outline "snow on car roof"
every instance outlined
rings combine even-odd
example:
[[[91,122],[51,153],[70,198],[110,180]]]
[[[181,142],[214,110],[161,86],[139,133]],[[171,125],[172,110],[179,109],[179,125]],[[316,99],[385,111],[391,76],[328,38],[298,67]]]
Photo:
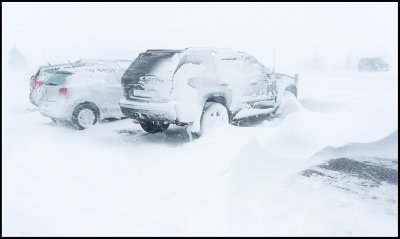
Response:
[[[250,57],[252,56],[248,53],[237,51],[233,50],[229,48],[221,48],[203,47],[189,47],[184,50],[187,52],[194,52],[203,51],[207,52],[214,53],[216,57],[221,59],[226,58],[246,57]]]
[[[204,51],[209,52],[213,52],[219,55],[224,54],[222,55],[227,54],[232,55],[239,52],[237,52],[228,48],[222,48],[204,47],[188,47],[184,49],[150,49],[145,52],[159,52],[172,53],[191,52]]]
[[[116,62],[112,61],[98,61],[96,62],[90,62],[92,63],[87,62],[87,64],[76,65],[73,63],[64,67],[61,67],[58,71],[66,72],[75,73],[79,71],[101,71],[114,69],[116,68],[125,69],[130,66],[127,64],[123,64],[121,65]]]
[[[173,53],[177,53],[182,52],[182,50],[166,49],[150,49],[145,52],[164,52]]]
[[[78,63],[92,63],[105,62],[109,63],[122,62],[132,62],[132,60],[120,59],[100,59],[91,58],[87,59],[82,59],[75,62]]]

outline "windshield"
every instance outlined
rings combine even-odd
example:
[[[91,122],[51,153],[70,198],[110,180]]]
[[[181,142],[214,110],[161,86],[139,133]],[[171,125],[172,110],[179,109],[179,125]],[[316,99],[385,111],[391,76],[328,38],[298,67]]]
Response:
[[[173,57],[175,53],[165,52],[158,52],[154,53],[148,52],[150,53],[141,53],[136,59],[130,66],[125,73],[124,77],[130,78],[134,78],[136,74],[143,75],[151,75],[166,76],[170,74],[176,69],[169,64],[164,63],[171,63]]]
[[[72,73],[66,72],[58,72],[54,74],[43,84],[48,85],[52,85],[54,86],[59,85],[63,85],[65,82],[67,77],[71,75],[72,75]]]

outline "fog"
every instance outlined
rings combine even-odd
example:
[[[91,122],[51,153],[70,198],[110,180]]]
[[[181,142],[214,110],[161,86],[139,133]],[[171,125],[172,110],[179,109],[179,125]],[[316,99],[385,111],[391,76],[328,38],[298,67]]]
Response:
[[[77,60],[81,58],[117,58],[134,59],[138,53],[150,49],[163,48],[180,49],[188,47],[214,47],[229,48],[250,53],[266,65],[270,66],[274,65],[274,50],[277,69],[283,71],[298,71],[307,67],[307,62],[317,56],[321,63],[323,69],[331,68],[337,69],[343,66],[345,59],[350,57],[354,65],[360,57],[378,56],[387,59],[392,69],[397,67],[398,35],[398,3],[2,3],[2,34],[3,66],[7,63],[8,53],[15,45],[25,57],[31,66],[39,64],[56,63]]]
[[[2,232],[4,236],[88,236],[95,237],[118,236],[341,236],[398,236],[398,3],[2,3],[2,149]],[[254,66],[243,64],[242,69],[229,70],[230,63],[216,68],[186,64],[175,73],[173,79],[163,77],[164,64],[154,67],[155,77],[139,75],[135,79],[121,78],[122,72],[98,65],[59,69],[73,74],[58,75],[48,82],[51,72],[36,76],[32,74],[42,65],[72,62],[84,58],[126,59],[134,60],[140,52],[158,48],[183,49],[187,47],[205,47],[228,48],[249,53],[267,66],[275,66],[277,72],[290,75],[262,78]],[[372,71],[358,72],[357,65],[361,57],[383,57],[389,64],[392,71]],[[132,113],[140,113],[142,117],[155,115],[157,119],[132,120]],[[204,134],[192,138],[192,130],[197,122]],[[207,129],[208,121],[220,126]],[[167,121],[170,127],[159,133]],[[81,123],[89,128],[77,131]],[[296,85],[293,79],[293,73],[298,73]],[[188,74],[193,79],[185,85]],[[122,112],[121,106],[133,109]]]

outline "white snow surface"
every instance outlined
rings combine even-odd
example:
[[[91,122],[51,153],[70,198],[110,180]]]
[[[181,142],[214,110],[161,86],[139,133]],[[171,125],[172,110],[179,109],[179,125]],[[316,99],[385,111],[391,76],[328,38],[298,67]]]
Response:
[[[398,130],[398,72],[377,73],[339,72],[299,72],[298,100],[287,97],[279,111],[279,117],[250,127],[227,126],[191,142],[184,128],[172,126],[164,133],[148,134],[128,119],[98,124],[91,128],[83,131],[55,123],[40,114],[29,101],[29,73],[2,71],[2,218],[3,236],[398,236],[398,185],[385,184],[370,191],[385,196],[383,200],[374,200],[301,175],[301,171],[336,156],[343,156],[344,151],[359,156],[387,155],[398,158],[397,132],[380,142],[379,140]]]

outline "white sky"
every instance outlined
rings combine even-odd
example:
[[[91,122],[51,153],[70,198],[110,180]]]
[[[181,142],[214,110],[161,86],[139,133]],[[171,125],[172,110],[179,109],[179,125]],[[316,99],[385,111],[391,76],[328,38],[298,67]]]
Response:
[[[249,52],[266,65],[272,65],[274,44],[276,38],[276,58],[278,67],[294,70],[306,58],[317,52],[330,62],[343,61],[350,51],[354,58],[365,56],[381,56],[387,58],[392,66],[397,65],[398,37],[398,3],[393,3],[2,3],[2,36],[3,62],[7,61],[9,49],[15,45],[31,64],[44,64],[46,57],[51,63],[64,62],[68,59],[73,60],[97,57],[135,59],[138,53],[150,49],[163,48],[180,49],[191,46],[231,48],[235,50]]]

